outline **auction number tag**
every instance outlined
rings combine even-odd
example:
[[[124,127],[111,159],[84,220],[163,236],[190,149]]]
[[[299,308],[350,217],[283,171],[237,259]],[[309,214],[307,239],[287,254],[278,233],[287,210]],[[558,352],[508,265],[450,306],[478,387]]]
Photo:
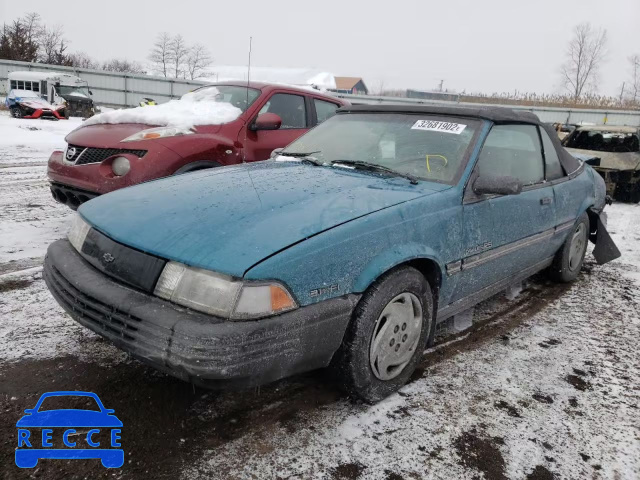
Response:
[[[429,120],[419,120],[410,128],[413,129],[431,131],[435,131],[455,134],[459,134],[463,132],[467,125],[455,123],[439,121]]]

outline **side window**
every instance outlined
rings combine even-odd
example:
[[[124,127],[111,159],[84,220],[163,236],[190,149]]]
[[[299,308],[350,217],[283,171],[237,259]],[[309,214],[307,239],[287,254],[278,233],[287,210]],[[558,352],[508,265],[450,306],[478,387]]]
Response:
[[[316,112],[317,120],[318,124],[323,122],[335,114],[336,111],[340,106],[334,103],[313,98]]]
[[[10,89],[17,89],[17,81],[13,80],[11,80],[10,85]]]
[[[540,128],[544,153],[545,162],[546,180],[551,181],[563,177],[564,173],[555,148],[550,137],[544,129]]]
[[[304,96],[278,93],[273,95],[261,109],[259,113],[273,113],[279,115],[282,120],[281,129],[298,129],[307,128],[306,119],[306,112]]]
[[[544,172],[541,148],[536,125],[514,125],[497,125],[492,128],[486,140],[479,158],[477,168],[480,176],[511,176],[519,179],[525,185],[531,185],[544,181]]]
[[[17,89],[22,90],[24,90],[24,81],[17,81]]]
[[[38,92],[39,92],[39,83],[37,82],[32,82],[32,87],[33,91]]]

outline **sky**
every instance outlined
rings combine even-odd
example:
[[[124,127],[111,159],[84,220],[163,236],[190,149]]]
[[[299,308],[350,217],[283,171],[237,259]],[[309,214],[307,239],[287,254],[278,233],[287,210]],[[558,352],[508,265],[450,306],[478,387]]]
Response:
[[[316,2],[285,0],[230,2],[183,0],[176,2],[65,0],[61,2],[34,0],[23,2],[0,0],[0,23],[7,22],[30,11],[37,11],[47,25],[62,25],[71,51],[82,51],[102,61],[114,57],[146,62],[155,37],[162,31],[183,35],[188,42],[206,45],[218,65],[243,65],[247,63],[249,36],[253,37],[252,65],[268,67],[308,67],[330,72],[338,76],[361,76],[372,90],[399,88],[434,89],[443,80],[445,89],[483,93],[523,91],[543,93],[562,92],[559,70],[575,25],[585,21],[608,30],[608,55],[600,74],[598,94],[619,95],[622,84],[630,75],[627,58],[634,53],[640,54],[640,0],[634,0],[502,0],[396,1],[328,0]]]

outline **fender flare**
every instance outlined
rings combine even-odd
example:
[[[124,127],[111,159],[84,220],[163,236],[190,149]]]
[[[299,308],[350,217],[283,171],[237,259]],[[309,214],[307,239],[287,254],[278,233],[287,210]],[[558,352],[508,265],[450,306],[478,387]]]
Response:
[[[218,162],[214,161],[204,160],[198,160],[200,161],[195,161],[184,165],[174,172],[173,175],[177,175],[203,169],[214,168],[222,167],[223,165]]]
[[[396,266],[418,260],[427,260],[436,264],[440,272],[440,278],[444,278],[444,265],[436,253],[431,248],[415,243],[405,244],[405,245],[390,247],[379,254],[368,263],[354,282],[352,287],[352,291],[357,292],[363,292],[379,277]]]

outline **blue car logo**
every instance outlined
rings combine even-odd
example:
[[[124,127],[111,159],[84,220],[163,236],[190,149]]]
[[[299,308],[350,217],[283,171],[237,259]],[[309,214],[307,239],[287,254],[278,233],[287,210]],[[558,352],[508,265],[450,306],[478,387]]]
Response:
[[[15,452],[15,464],[21,468],[34,468],[40,459],[100,459],[103,466],[107,468],[120,468],[124,462],[124,453],[120,444],[122,422],[113,414],[114,410],[105,408],[97,395],[91,392],[73,391],[48,392],[42,395],[33,409],[25,409],[26,414],[17,422],[18,434],[18,447]],[[61,403],[67,406],[79,402],[92,408],[49,408],[53,405],[57,407]]]

